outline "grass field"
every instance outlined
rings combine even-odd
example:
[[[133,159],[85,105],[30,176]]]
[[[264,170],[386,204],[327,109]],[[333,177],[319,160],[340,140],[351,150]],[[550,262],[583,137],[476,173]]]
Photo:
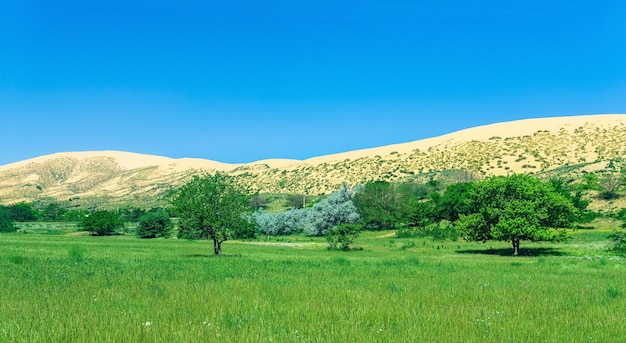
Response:
[[[141,240],[127,236],[97,237],[75,235],[73,227],[29,223],[26,234],[1,234],[0,240],[0,342],[615,342],[623,340],[626,324],[626,260],[607,252],[609,230],[577,230],[569,243],[522,243],[522,251],[530,250],[531,256],[512,257],[509,243],[436,242],[429,239],[395,239],[387,232],[365,233],[354,242],[364,250],[346,252],[326,250],[323,239],[296,236],[246,242],[225,242],[223,257],[213,257],[211,242],[169,239]]]

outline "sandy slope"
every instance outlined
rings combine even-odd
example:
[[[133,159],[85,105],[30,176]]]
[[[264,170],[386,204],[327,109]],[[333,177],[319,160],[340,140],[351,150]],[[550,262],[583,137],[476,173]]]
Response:
[[[303,161],[288,159],[270,159],[257,161],[245,164],[230,164],[198,158],[189,158],[175,159],[166,157],[116,151],[92,151],[56,153],[6,165],[0,167],[0,171],[23,167],[32,163],[44,163],[50,160],[64,157],[80,160],[97,157],[109,157],[114,159],[122,169],[131,169],[155,166],[165,169],[180,171],[192,169],[205,170],[230,171],[239,167],[254,169],[255,165],[265,168],[286,168],[295,167],[302,163],[313,165],[377,155],[388,155],[393,152],[404,153],[409,153],[416,149],[424,150],[440,144],[477,140],[486,140],[497,135],[502,138],[527,135],[531,134],[540,130],[547,130],[554,133],[562,129],[571,131],[587,123],[592,123],[597,126],[626,125],[626,114],[608,114],[606,115],[588,115],[530,119],[499,123],[471,128],[436,137],[405,143],[390,145],[310,158]]]
[[[481,141],[496,136],[503,138],[527,135],[532,134],[540,130],[546,130],[555,133],[562,129],[571,131],[588,123],[592,123],[597,126],[603,126],[626,125],[626,114],[607,114],[605,115],[595,115],[573,116],[529,119],[498,123],[471,128],[436,137],[409,142],[347,152],[311,158],[303,161],[308,164],[315,165],[348,159],[352,160],[363,157],[378,155],[384,156],[393,152],[404,153],[409,153],[416,149],[424,150],[437,145],[447,143],[455,143],[474,140]]]

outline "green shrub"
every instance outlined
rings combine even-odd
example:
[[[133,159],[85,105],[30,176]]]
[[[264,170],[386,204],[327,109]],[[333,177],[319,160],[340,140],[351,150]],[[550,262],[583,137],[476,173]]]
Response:
[[[165,238],[170,237],[171,231],[173,226],[169,216],[165,211],[156,211],[154,212],[149,212],[143,215],[139,219],[139,223],[137,227],[136,232],[137,237],[142,238],[156,238],[163,237]]]
[[[356,238],[357,238],[363,227],[363,225],[358,223],[342,223],[331,229],[326,230],[324,233],[325,236],[329,245],[329,249],[332,250],[336,249],[339,244],[339,249],[346,251],[350,250],[350,246]]]
[[[612,250],[623,253],[626,253],[626,232],[624,231],[614,231],[609,237],[613,242],[613,246]]]
[[[14,226],[14,224],[9,211],[6,207],[2,206],[0,206],[0,232],[14,232],[18,229]]]
[[[80,224],[84,231],[88,231],[92,233],[92,235],[104,236],[105,235],[111,235],[117,232],[117,230],[124,228],[124,222],[116,213],[104,210],[99,210],[101,211],[96,211],[83,218]]]

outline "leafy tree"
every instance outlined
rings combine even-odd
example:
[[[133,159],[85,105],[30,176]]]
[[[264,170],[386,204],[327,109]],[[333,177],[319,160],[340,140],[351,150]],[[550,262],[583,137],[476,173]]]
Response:
[[[10,211],[7,207],[3,206],[0,206],[0,232],[14,232],[18,229],[14,226],[13,220],[12,220]]]
[[[346,251],[350,250],[350,246],[358,236],[362,229],[363,225],[359,223],[342,223],[331,229],[326,230],[324,234],[329,244],[329,249],[333,250],[337,248],[338,244],[340,249]]]
[[[397,209],[396,198],[393,185],[385,181],[373,181],[367,183],[354,197],[353,201],[366,227],[379,230],[392,229],[397,225]]]
[[[222,253],[221,244],[230,238],[236,237],[238,232],[250,232],[252,223],[243,215],[250,210],[250,196],[236,185],[231,177],[218,173],[212,175],[195,176],[175,193],[171,203],[180,218],[180,224],[179,237],[186,238],[199,238],[213,240],[214,252],[217,256]]]
[[[16,204],[10,205],[8,207],[12,220],[18,222],[36,221],[38,216],[38,211],[34,209],[33,204],[21,202]]]
[[[170,236],[171,230],[173,226],[169,216],[166,211],[160,210],[162,211],[152,211],[146,213],[139,218],[139,223],[136,232],[137,237],[142,238],[157,238],[162,237],[166,238]]]
[[[618,193],[621,188],[623,184],[623,178],[620,174],[614,173],[604,174],[600,182],[601,190],[599,194],[599,197],[606,200],[611,200],[619,198],[619,193]]]
[[[343,223],[356,223],[361,219],[357,209],[352,201],[353,192],[348,189],[346,184],[344,184],[342,190],[331,194],[326,198],[318,202],[311,207],[303,210],[307,214],[304,227],[304,232],[309,235],[314,236],[319,236],[324,234],[326,230],[331,229]]]
[[[571,226],[573,217],[577,210],[569,199],[554,190],[551,184],[526,175],[519,175],[515,174],[507,177],[492,177],[483,181],[474,183],[468,198],[469,214],[461,214],[455,224],[464,238],[473,241],[499,240],[512,242],[515,256],[519,253],[520,240],[529,240],[536,241],[562,239],[565,235],[564,229]]]
[[[432,215],[433,221],[439,222],[437,221],[446,220],[452,222],[458,220],[460,215],[469,213],[469,200],[468,198],[473,186],[472,183],[458,183],[447,186],[443,194],[440,194],[435,192],[430,194],[431,201],[433,205]]]
[[[105,210],[100,210],[91,213],[83,218],[80,224],[84,231],[88,231],[95,235],[100,236],[111,235],[124,227],[124,222],[117,213]]]
[[[265,208],[267,205],[267,198],[259,194],[256,194],[252,196],[251,201],[253,210],[259,210]]]
[[[145,214],[146,214],[146,210],[135,207],[125,207],[117,210],[118,213],[122,220],[126,222],[138,222],[141,217]]]
[[[294,194],[289,194],[286,199],[286,203],[287,207],[298,209],[300,209],[306,207],[307,199],[306,195]]]
[[[79,209],[75,209],[73,210],[69,210],[63,214],[62,219],[63,221],[72,222],[79,222],[83,220],[90,213],[86,210]]]
[[[41,219],[45,221],[59,221],[63,220],[63,216],[68,210],[56,203],[48,203],[41,211]]]

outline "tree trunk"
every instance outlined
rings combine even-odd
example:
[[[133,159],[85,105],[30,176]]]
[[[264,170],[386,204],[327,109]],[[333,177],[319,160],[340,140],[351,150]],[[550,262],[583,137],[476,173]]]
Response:
[[[512,243],[514,251],[513,255],[516,256],[520,253],[519,252],[520,240],[518,236],[516,236],[512,239]]]
[[[215,255],[221,255],[221,242],[217,239],[215,238],[213,239],[214,243],[214,251]]]

